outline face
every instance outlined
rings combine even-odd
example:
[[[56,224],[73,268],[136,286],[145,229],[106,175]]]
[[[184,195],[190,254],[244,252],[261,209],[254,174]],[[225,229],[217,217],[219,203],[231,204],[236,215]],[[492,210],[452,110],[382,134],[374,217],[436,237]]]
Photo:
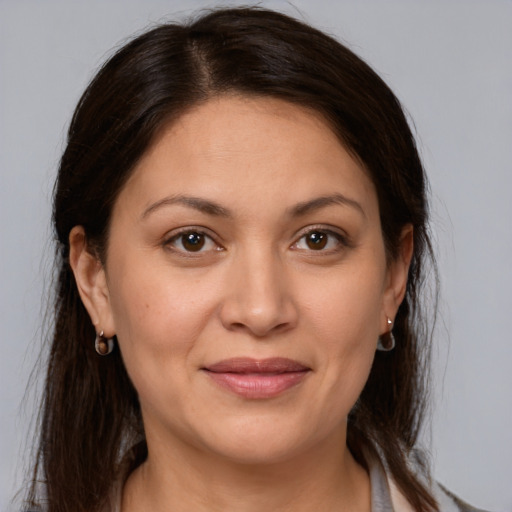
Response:
[[[126,367],[138,393],[150,450],[159,443],[186,446],[240,462],[277,461],[333,442],[345,445],[346,419],[367,380],[379,335],[388,330],[387,317],[394,318],[405,285],[406,263],[386,261],[376,191],[364,168],[349,154],[319,115],[279,100],[230,97],[211,99],[166,128],[146,153],[118,197],[113,211],[105,268],[97,264],[89,275],[89,293],[80,288],[94,323],[109,336],[116,334]]]

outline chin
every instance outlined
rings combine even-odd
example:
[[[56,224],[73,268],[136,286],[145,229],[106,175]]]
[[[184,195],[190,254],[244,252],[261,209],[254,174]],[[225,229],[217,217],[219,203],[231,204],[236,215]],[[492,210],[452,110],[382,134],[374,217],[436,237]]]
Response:
[[[307,452],[314,446],[321,445],[324,441],[320,427],[315,429],[299,428],[300,422],[280,422],[274,418],[255,418],[240,422],[236,425],[222,430],[218,429],[212,430],[208,433],[207,438],[203,437],[203,447],[217,456],[236,464],[257,466],[262,465],[272,465],[296,459]]]
[[[300,446],[295,445],[293,446],[289,443],[276,443],[274,439],[270,444],[265,440],[260,439],[257,441],[246,440],[241,445],[219,446],[215,447],[215,454],[219,457],[228,462],[239,465],[250,466],[268,466],[286,462],[296,458],[301,452]]]

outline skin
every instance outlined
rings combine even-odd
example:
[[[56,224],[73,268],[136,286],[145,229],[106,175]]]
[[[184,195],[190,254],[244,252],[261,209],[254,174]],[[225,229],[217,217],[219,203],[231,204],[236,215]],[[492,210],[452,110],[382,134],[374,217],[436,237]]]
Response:
[[[389,330],[387,318],[393,319],[403,297],[412,248],[412,230],[406,226],[399,255],[393,262],[386,258],[375,189],[364,168],[346,150],[320,115],[279,100],[225,95],[194,108],[161,132],[136,168],[114,204],[105,267],[88,249],[83,229],[77,225],[70,234],[70,259],[82,299],[94,325],[108,337],[116,335],[126,367],[140,398],[149,452],[148,460],[129,477],[123,492],[123,512],[139,510],[251,511],[370,510],[370,488],[367,474],[353,459],[346,446],[346,418],[367,380],[379,335]],[[220,387],[202,370],[205,366],[233,357],[269,358],[282,356],[299,362],[311,369],[299,384],[269,399],[247,399]],[[199,251],[189,250],[182,230],[204,243]],[[326,246],[311,244],[312,232],[321,237]]]

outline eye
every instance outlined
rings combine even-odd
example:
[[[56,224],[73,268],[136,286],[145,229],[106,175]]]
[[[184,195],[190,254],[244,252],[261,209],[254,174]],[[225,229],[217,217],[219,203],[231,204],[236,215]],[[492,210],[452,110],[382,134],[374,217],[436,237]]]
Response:
[[[184,231],[170,238],[166,243],[167,246],[171,246],[175,250],[188,253],[194,253],[205,252],[215,250],[220,250],[220,247],[216,244],[212,238],[203,232],[196,230],[187,230],[189,231]]]
[[[344,237],[340,234],[324,229],[313,229],[304,234],[294,245],[293,248],[301,250],[316,251],[324,251],[335,250],[344,244]]]

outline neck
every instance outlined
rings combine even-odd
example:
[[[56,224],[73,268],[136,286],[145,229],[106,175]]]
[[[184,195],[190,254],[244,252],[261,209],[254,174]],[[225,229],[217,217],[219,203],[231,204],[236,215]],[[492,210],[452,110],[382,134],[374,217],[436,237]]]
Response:
[[[199,512],[225,511],[252,512],[267,510],[278,512],[304,512],[314,510],[345,512],[351,511],[370,512],[370,487],[368,475],[355,461],[346,446],[343,435],[343,443],[338,439],[328,440],[323,446],[308,450],[288,459],[270,463],[247,464],[225,459],[215,454],[207,453],[191,447],[174,447],[170,450],[163,450],[148,443],[148,459],[130,475],[124,488],[122,512],[134,512],[140,510],[183,512],[193,510]]]

